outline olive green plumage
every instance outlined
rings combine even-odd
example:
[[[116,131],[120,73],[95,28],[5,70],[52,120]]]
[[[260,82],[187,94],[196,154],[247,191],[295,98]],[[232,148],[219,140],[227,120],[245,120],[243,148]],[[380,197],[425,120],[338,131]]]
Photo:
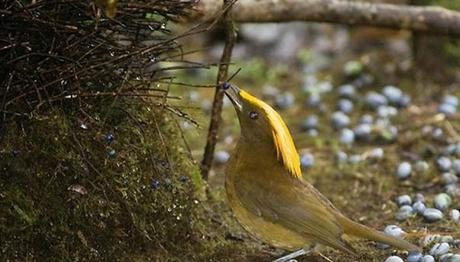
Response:
[[[277,112],[264,102],[233,85],[227,85],[226,93],[235,107],[241,127],[241,136],[226,170],[226,188],[229,204],[237,219],[240,223],[249,233],[273,246],[289,250],[310,247],[316,244],[323,244],[349,253],[356,254],[355,250],[341,237],[345,234],[385,243],[401,249],[412,251],[419,250],[419,248],[402,239],[395,238],[354,222],[344,216],[319,192],[311,185],[302,179],[298,155],[288,129]]]

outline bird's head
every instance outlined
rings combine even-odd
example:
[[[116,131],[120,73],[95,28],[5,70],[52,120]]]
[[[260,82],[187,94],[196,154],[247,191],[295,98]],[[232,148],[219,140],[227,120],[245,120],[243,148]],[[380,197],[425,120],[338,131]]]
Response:
[[[241,135],[244,143],[248,143],[252,146],[265,146],[270,147],[276,151],[277,157],[286,168],[293,176],[298,178],[302,177],[300,169],[300,164],[299,157],[289,130],[281,117],[271,106],[259,99],[234,85],[224,83],[223,87],[227,96],[231,101],[237,113],[241,129]]]

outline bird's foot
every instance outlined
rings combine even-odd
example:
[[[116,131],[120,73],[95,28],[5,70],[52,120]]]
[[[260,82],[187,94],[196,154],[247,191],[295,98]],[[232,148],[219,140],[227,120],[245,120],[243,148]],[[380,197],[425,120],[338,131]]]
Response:
[[[272,261],[273,262],[285,262],[296,261],[295,258],[296,258],[303,255],[311,253],[311,251],[310,250],[306,251],[304,249],[300,249],[300,250],[295,251],[289,254]]]

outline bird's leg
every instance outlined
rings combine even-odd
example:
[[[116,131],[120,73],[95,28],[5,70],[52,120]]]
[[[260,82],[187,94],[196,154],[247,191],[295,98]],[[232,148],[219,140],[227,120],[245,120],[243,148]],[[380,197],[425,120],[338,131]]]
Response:
[[[311,250],[305,251],[305,249],[302,249],[295,251],[289,254],[272,261],[273,262],[286,262],[303,255],[307,254],[311,252]]]

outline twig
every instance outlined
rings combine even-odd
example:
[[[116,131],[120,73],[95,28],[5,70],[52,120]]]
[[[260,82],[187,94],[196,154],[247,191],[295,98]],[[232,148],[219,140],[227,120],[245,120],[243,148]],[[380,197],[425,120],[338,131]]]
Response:
[[[207,180],[209,172],[213,159],[214,152],[217,139],[217,135],[220,123],[224,92],[221,86],[227,77],[229,64],[230,62],[233,48],[236,38],[236,34],[233,22],[231,18],[231,7],[236,1],[224,0],[225,10],[223,17],[223,21],[226,29],[226,40],[220,63],[218,70],[217,80],[216,82],[218,86],[216,88],[211,115],[211,119],[207,137],[207,141],[201,166],[201,174],[204,180]]]

